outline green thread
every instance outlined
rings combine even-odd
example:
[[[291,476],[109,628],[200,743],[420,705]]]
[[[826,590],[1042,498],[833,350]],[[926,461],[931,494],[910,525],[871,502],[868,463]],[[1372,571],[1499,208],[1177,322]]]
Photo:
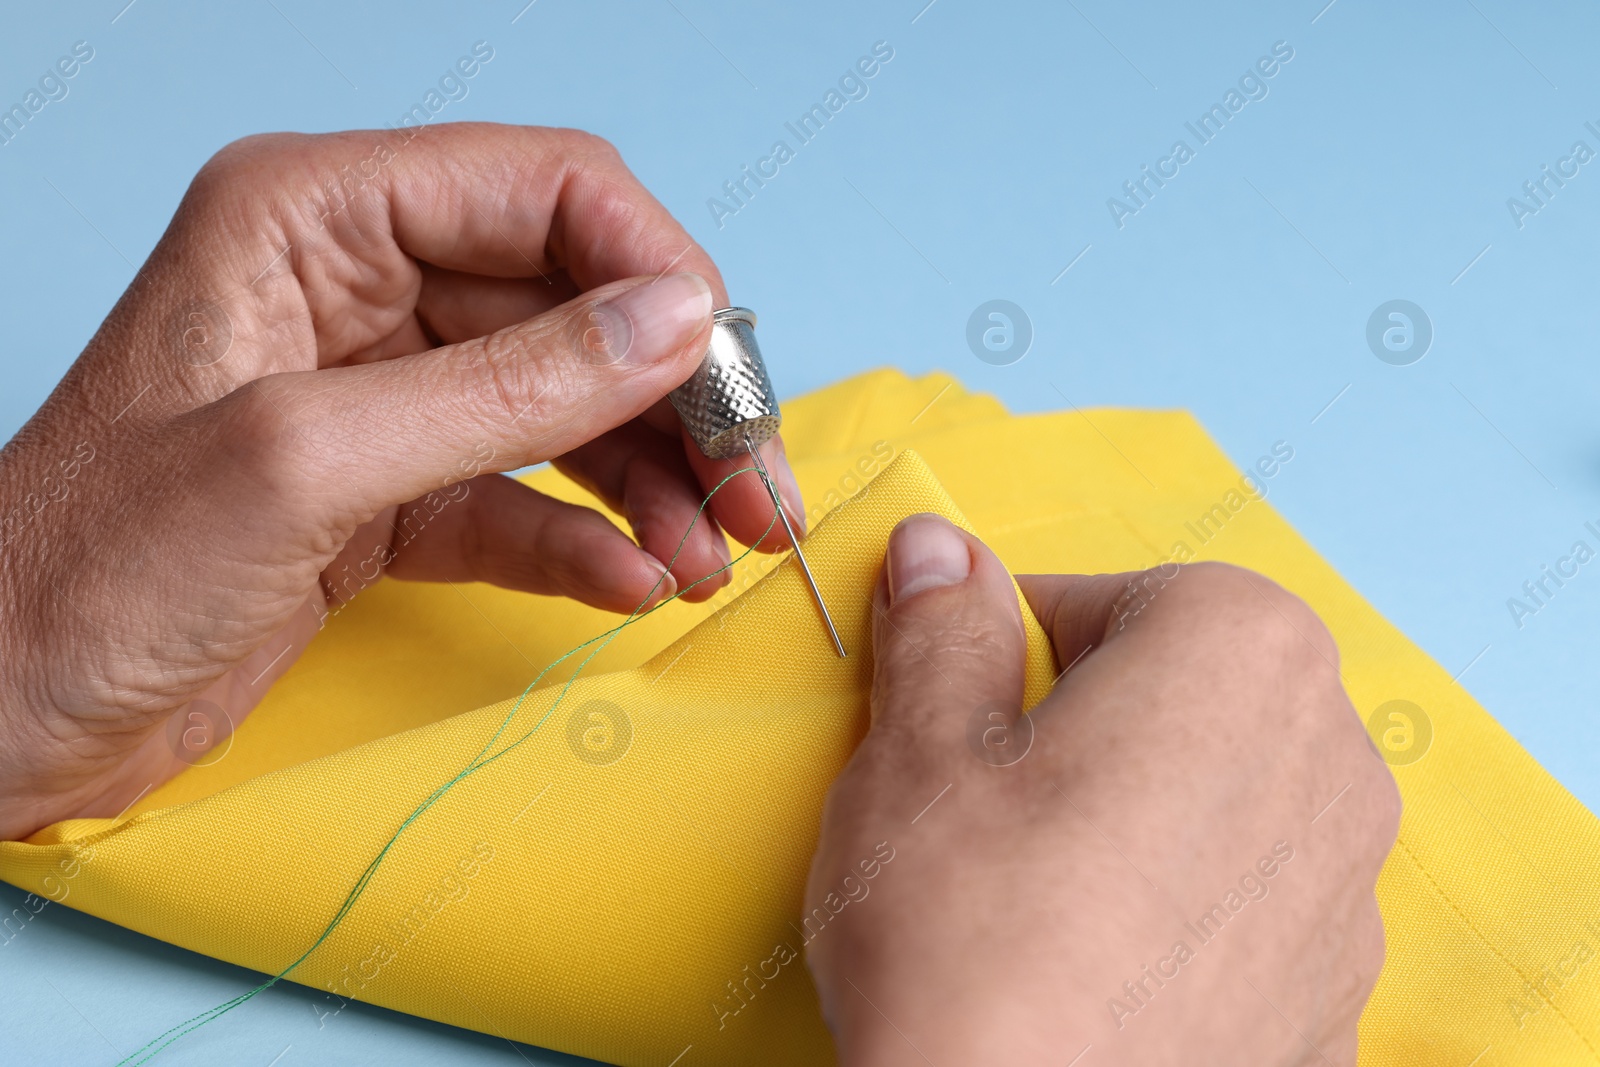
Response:
[[[540,671],[522,694],[485,744],[460,772],[432,792],[405,818],[359,877],[329,923],[310,947],[289,965],[254,988],[170,1028],[118,1062],[116,1067],[144,1064],[189,1033],[213,1021],[277,984],[310,957],[344,920],[364,892],[384,859],[408,827],[460,782],[511,751],[536,734],[563,701],[574,682],[591,661],[625,629],[697,586],[728,570],[751,553],[775,527],[780,516],[775,503],[772,519],[762,535],[730,562],[686,586],[648,610],[640,611],[666,580],[665,570],[642,602],[620,624],[567,651]],[[530,730],[490,756],[485,756],[518,715],[526,698],[551,670],[597,641],[599,645],[577,665],[545,713]],[[695,526],[718,491],[741,473],[759,473],[754,466],[739,468],[726,476],[706,494],[667,565],[667,572],[675,564]]]

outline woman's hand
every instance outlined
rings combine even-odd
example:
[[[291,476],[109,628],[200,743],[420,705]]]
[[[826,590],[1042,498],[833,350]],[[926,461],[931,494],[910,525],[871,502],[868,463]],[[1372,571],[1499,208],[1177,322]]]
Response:
[[[1399,795],[1340,685],[1335,643],[1304,603],[1262,577],[1226,565],[1204,564],[1126,575],[1021,578],[1022,588],[1068,669],[1047,698],[1020,722],[1025,638],[1010,578],[988,548],[936,516],[913,516],[894,531],[878,591],[873,726],[830,794],[806,900],[806,951],[844,1067],[943,1064],[1355,1064],[1357,1020],[1382,966],[1383,934],[1373,884],[1398,831]]]
[[[664,397],[700,364],[714,307],[727,302],[715,265],[600,139],[575,131],[472,124],[317,136],[269,135],[232,144],[201,170],[151,257],[61,384],[0,457],[0,839],[15,839],[63,817],[112,815],[184,765],[166,730],[196,700],[214,703],[236,724],[297,657],[326,616],[381,575],[423,580],[486,581],[626,612],[717,570],[730,556],[717,524],[748,544],[768,528],[773,506],[756,479],[735,479],[717,497],[664,580],[662,571],[704,495],[734,464],[705,460],[683,435]],[[637,546],[597,513],[545,497],[497,473],[550,459],[632,521]],[[764,449],[794,522],[804,523],[799,492],[776,440]],[[708,597],[726,578],[701,584],[690,599]],[[760,547],[783,548],[781,527]]]

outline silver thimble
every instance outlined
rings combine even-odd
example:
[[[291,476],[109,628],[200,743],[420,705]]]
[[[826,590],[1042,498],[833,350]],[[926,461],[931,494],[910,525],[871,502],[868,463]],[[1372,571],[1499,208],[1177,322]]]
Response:
[[[756,313],[745,308],[731,307],[714,311],[711,338],[703,362],[692,377],[669,394],[669,399],[700,449],[708,458],[727,458],[748,452],[747,442],[758,447],[778,432],[781,421],[777,398],[754,335]]]

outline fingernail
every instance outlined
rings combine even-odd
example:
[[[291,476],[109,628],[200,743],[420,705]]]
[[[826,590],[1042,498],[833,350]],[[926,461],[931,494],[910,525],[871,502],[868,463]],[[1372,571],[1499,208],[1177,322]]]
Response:
[[[955,527],[943,518],[932,514],[921,514],[903,520],[891,534],[887,551],[890,603],[896,603],[927,590],[956,584],[966,579],[971,571],[971,556],[966,542]]]
[[[780,497],[784,502],[786,512],[798,535],[802,537],[807,533],[808,526],[803,497],[796,478],[781,446],[777,446],[769,466],[779,489]]]
[[[624,361],[638,365],[652,364],[677,352],[706,326],[712,307],[712,294],[706,282],[697,274],[685,272],[669,275],[636,286],[594,307],[590,318],[594,324],[584,335],[585,350],[601,350],[608,362]]]
[[[649,561],[658,572],[659,583],[650,599],[646,604],[646,608],[657,606],[669,599],[678,591],[677,583],[674,577],[661,561],[651,556]]]

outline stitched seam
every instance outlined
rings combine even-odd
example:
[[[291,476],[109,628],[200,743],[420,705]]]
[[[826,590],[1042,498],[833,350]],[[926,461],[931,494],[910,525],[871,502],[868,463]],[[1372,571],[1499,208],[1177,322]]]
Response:
[[[1402,839],[1397,838],[1397,843],[1435,892],[1450,908],[1467,928],[1498,958],[1517,975],[1531,985],[1531,980],[1511,959],[1497,948],[1490,940],[1465,914],[1447,894]],[[1589,1052],[1593,1061],[1600,1064],[1600,1055],[1585,1036],[1553,1000],[1541,997],[1542,1002],[1549,1006]]]

